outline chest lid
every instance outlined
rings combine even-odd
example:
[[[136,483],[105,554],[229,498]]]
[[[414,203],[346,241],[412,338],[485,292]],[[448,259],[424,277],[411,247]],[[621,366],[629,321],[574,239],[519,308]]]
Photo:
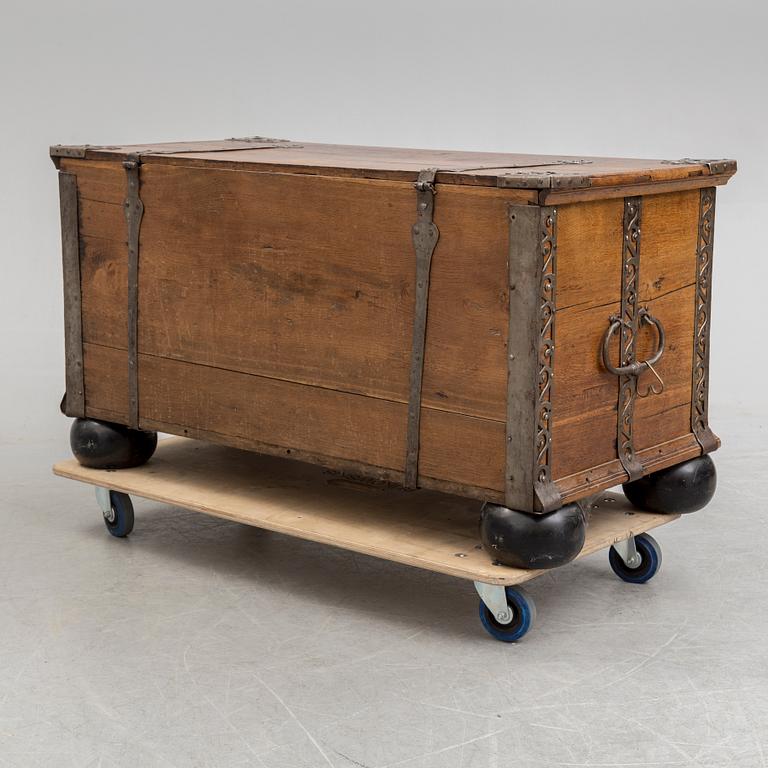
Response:
[[[437,182],[518,189],[533,189],[548,193],[662,183],[665,187],[688,186],[692,180],[713,177],[708,184],[724,184],[736,171],[735,160],[701,160],[697,159],[663,160],[455,151],[375,147],[299,142],[255,136],[220,140],[114,146],[52,146],[50,152],[55,161],[64,157],[85,159],[116,160],[139,157],[142,163],[158,163],[235,168],[246,170],[407,181],[416,181],[419,171],[428,168],[437,169]]]

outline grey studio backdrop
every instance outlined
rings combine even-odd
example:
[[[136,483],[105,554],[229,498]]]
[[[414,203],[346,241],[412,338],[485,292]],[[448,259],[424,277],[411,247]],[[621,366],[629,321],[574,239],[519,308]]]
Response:
[[[0,768],[222,767],[289,768],[503,768],[662,765],[765,768],[768,751],[768,665],[766,658],[765,528],[761,500],[766,497],[765,315],[768,136],[768,6],[763,0],[594,2],[413,2],[268,2],[66,2],[5,1],[0,9],[0,554]],[[50,143],[103,144],[220,138],[257,134],[307,141],[494,151],[671,158],[737,158],[740,173],[717,194],[710,420],[725,444],[716,455],[721,488],[709,509],[660,530],[665,560],[660,578],[635,590],[612,577],[603,552],[532,582],[540,622],[522,643],[509,647],[485,637],[477,619],[477,599],[468,583],[138,500],[136,532],[124,542],[105,534],[91,489],[50,476],[50,462],[68,454],[68,422],[57,410],[64,386],[61,268],[56,172],[47,155]]]
[[[6,439],[27,439],[65,430],[57,408],[63,389],[62,301],[56,177],[46,151],[51,143],[118,143],[226,137],[257,134],[309,141],[478,150],[674,158],[727,156],[739,159],[740,172],[720,195],[716,232],[711,401],[715,428],[720,403],[756,408],[759,388],[746,382],[764,380],[767,362],[754,335],[761,322],[768,269],[759,232],[766,219],[767,103],[766,4],[759,2],[524,2],[396,2],[165,3],[137,1],[128,5],[108,2],[13,2],[4,6],[0,36],[2,171],[0,175],[0,229],[3,250],[2,309],[2,433]]]

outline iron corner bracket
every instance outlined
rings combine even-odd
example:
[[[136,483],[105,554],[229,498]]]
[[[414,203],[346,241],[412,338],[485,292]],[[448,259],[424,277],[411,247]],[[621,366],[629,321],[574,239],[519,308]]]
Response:
[[[58,144],[50,146],[49,151],[51,158],[61,158],[84,159],[86,156],[86,151],[91,148],[89,144],[67,146],[65,145]]]
[[[555,482],[550,479],[544,482],[536,482],[534,488],[536,508],[534,513],[541,514],[545,514],[555,511],[563,506],[562,496]]]
[[[737,160],[724,159],[723,160],[711,161],[705,163],[711,174],[734,174],[737,170]]]
[[[505,485],[505,507],[531,513],[547,513],[562,506],[560,493],[552,478],[551,463],[555,337],[557,226],[557,207],[513,204],[508,207],[509,231],[508,285],[509,303],[507,358],[507,391]]]
[[[115,146],[93,145],[89,144],[77,145],[65,145],[57,144],[49,147],[49,154],[54,163],[58,167],[60,159],[86,159],[88,151],[111,150],[115,150],[119,148]]]
[[[706,167],[711,175],[732,174],[736,173],[737,169],[737,161],[732,159],[720,159],[712,160],[692,158],[683,158],[678,160],[666,160],[660,161],[666,165],[702,165]]]

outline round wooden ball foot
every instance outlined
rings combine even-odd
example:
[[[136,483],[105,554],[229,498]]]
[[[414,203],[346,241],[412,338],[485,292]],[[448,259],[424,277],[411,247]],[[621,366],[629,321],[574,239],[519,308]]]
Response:
[[[138,466],[147,462],[154,453],[157,443],[157,432],[137,430],[118,424],[87,418],[76,418],[73,423],[70,432],[70,443],[72,451],[79,463],[87,467],[101,469],[118,469]]]
[[[623,485],[624,493],[633,505],[644,510],[661,513],[690,513],[698,510],[707,505],[715,493],[717,480],[714,462],[709,455],[702,455]]]
[[[482,545],[498,562],[514,567],[530,569],[544,569],[556,567],[573,560],[583,548],[587,524],[584,512],[577,504],[568,504],[553,512],[539,515],[522,512],[497,504],[485,503],[481,513],[480,530]]]

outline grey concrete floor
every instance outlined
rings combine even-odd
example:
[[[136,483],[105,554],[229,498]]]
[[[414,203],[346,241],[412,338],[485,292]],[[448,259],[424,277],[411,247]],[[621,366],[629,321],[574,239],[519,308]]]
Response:
[[[485,635],[477,617],[477,600],[471,584],[137,499],[137,530],[127,541],[106,534],[91,488],[50,476],[50,463],[68,454],[65,442],[2,443],[0,506],[0,766],[202,767],[317,768],[328,767],[491,768],[511,766],[768,766],[768,582],[765,511],[768,482],[764,421],[736,413],[714,421],[726,444],[717,457],[721,486],[708,509],[658,530],[665,565],[655,581],[643,586],[626,585],[613,576],[604,552],[543,576],[529,585],[538,606],[538,624],[519,645],[504,645]]]

